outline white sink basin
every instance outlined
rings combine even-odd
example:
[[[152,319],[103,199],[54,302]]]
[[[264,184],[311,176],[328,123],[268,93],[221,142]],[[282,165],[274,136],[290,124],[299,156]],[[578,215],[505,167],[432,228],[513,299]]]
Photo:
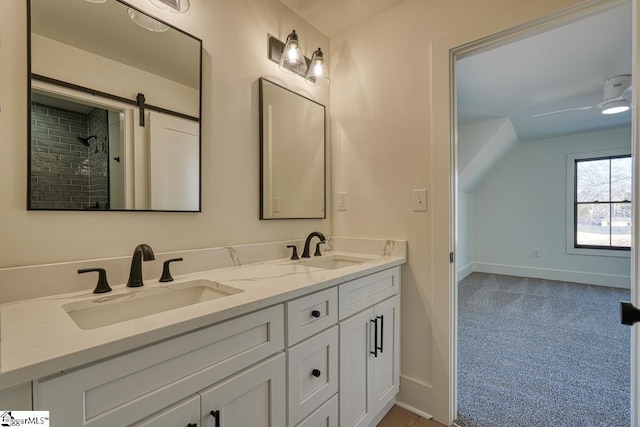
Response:
[[[340,255],[326,255],[324,256],[311,258],[300,262],[301,264],[323,269],[338,269],[361,264],[364,262],[372,261],[372,259],[352,256]]]
[[[242,292],[242,290],[207,280],[202,279],[181,283],[138,289],[123,293],[102,296],[87,300],[64,304],[62,307],[75,323],[83,330],[93,329],[166,311],[228,296]]]

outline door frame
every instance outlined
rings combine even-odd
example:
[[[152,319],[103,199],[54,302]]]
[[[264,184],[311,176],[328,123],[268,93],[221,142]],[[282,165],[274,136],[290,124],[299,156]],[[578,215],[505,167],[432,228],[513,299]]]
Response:
[[[448,146],[450,163],[444,166],[449,170],[448,202],[440,212],[440,219],[444,219],[445,209],[448,209],[448,230],[449,252],[455,254],[458,246],[458,220],[457,117],[456,110],[455,67],[456,60],[487,49],[557,27],[587,15],[628,1],[632,2],[633,13],[632,76],[636,75],[638,60],[638,25],[640,21],[639,0],[587,0],[569,8],[503,31],[465,43],[454,44],[449,36],[434,42],[432,53],[434,57],[434,82],[448,78],[448,119],[439,127],[437,117],[439,112],[444,120],[445,109],[434,108],[434,140],[448,132],[449,142]],[[457,414],[457,267],[454,255],[452,263],[439,256],[434,264],[434,284],[448,276],[448,288],[434,292],[434,300],[448,300],[448,305],[441,304],[442,310],[434,310],[434,324],[449,333],[447,337],[434,335],[434,339],[446,338],[446,346],[440,345],[448,354],[447,384],[443,378],[434,378],[434,387],[447,387],[438,394],[437,403],[446,408],[447,414],[434,414],[448,425],[452,424]],[[638,139],[640,132],[639,108],[634,108],[632,115],[632,152],[634,193],[631,262],[631,296],[633,304],[640,307],[640,294],[637,280],[640,276],[640,263],[635,253],[640,246],[640,234],[637,230],[640,223],[640,210],[636,201],[640,200],[640,161]],[[640,325],[632,329],[631,350],[631,427],[640,427],[640,349]],[[639,85],[634,78],[632,84],[632,105],[637,106]],[[448,77],[442,67],[438,68],[437,55],[442,59],[448,54]],[[434,241],[444,241],[438,239],[434,228]],[[437,214],[433,222],[439,222]],[[437,91],[435,86],[433,99]],[[434,193],[434,201],[438,195]]]

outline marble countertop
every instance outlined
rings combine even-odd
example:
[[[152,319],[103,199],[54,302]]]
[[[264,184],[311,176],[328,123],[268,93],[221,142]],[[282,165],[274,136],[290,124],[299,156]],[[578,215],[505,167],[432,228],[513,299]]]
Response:
[[[142,346],[307,294],[404,263],[407,258],[395,256],[378,256],[344,252],[333,252],[332,256],[354,256],[368,259],[365,262],[332,270],[319,268],[299,261],[281,260],[235,266],[176,276],[171,285],[198,279],[205,279],[238,289],[242,292],[216,299],[89,330],[83,330],[70,318],[62,306],[67,303],[115,296],[167,285],[156,280],[145,281],[144,288],[128,288],[123,285],[113,286],[113,291],[107,294],[94,294],[89,290],[0,305],[0,389],[19,384],[86,364]]]

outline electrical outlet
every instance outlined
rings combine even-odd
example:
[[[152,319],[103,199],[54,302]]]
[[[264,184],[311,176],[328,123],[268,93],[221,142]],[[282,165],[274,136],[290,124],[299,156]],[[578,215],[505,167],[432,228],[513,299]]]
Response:
[[[534,248],[533,251],[533,257],[540,257],[540,250],[536,248]]]
[[[347,211],[347,193],[345,192],[338,192],[337,195],[337,210],[340,211]]]
[[[427,211],[427,189],[413,189],[413,211],[417,212],[420,211]]]
[[[280,197],[274,197],[273,200],[273,212],[275,213],[279,213],[280,211]]]

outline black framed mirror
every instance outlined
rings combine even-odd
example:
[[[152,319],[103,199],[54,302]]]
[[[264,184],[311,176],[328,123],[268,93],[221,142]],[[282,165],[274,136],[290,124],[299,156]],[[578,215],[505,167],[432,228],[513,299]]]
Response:
[[[202,40],[156,19],[119,0],[96,2],[76,0],[28,0],[29,80],[29,127],[28,192],[27,209],[32,210],[93,210],[176,211],[199,212],[201,208],[201,132]]]
[[[326,118],[325,106],[262,77],[259,81],[260,129],[260,219],[326,219]]]

